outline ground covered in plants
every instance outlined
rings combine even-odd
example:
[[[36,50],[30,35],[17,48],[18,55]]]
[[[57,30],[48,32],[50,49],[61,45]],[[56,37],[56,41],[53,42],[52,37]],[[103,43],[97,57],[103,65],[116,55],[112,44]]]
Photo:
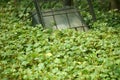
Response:
[[[106,15],[101,16],[101,15],[98,17],[105,17],[96,22],[91,24],[93,28],[86,32],[81,32],[69,29],[58,31],[60,30],[52,31],[54,30],[45,29],[45,30],[39,25],[35,27],[29,25],[29,21],[22,21],[15,17],[14,11],[14,7],[12,7],[8,3],[9,7],[0,7],[0,80],[120,80],[120,24],[116,23],[113,19],[113,25],[110,19],[112,18],[105,19]],[[108,12],[107,14],[112,14],[112,12]],[[98,14],[100,14],[99,11]],[[117,13],[114,14],[117,15]],[[115,16],[114,17],[116,20]]]

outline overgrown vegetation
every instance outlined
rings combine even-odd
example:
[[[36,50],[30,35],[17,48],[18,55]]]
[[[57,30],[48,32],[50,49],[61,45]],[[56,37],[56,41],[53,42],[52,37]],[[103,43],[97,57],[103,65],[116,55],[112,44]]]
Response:
[[[47,30],[43,30],[41,26],[39,25],[35,27],[30,26],[30,21],[28,20],[24,21],[20,20],[16,17],[15,11],[15,7],[9,3],[8,2],[7,7],[3,5],[0,8],[0,41],[0,80],[54,80],[119,80],[120,78],[120,34],[119,13],[114,12],[116,11],[111,11],[103,13],[99,11],[97,11],[97,13],[98,21],[93,23],[91,21],[91,17],[88,12],[82,14],[85,16],[85,20],[88,22],[91,27],[91,29],[87,32],[80,32],[68,29],[59,31],[59,30],[54,31],[46,29]]]

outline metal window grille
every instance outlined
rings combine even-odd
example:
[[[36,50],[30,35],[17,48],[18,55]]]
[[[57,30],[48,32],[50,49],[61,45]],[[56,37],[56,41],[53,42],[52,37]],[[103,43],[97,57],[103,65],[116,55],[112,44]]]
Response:
[[[61,5],[60,4],[61,0],[34,0],[35,7],[36,11],[33,13],[35,14],[34,17],[37,17],[37,21],[36,19],[37,23],[43,24],[41,25],[45,28],[60,29],[66,29],[68,28],[77,30],[84,31],[88,30],[88,28],[79,12],[79,10],[73,6],[69,6],[65,7]],[[46,7],[47,5],[47,9]]]

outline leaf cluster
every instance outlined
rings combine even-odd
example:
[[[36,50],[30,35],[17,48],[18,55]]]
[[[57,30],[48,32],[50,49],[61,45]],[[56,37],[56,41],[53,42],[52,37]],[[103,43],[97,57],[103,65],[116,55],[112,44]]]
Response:
[[[59,31],[59,30],[54,31],[49,29],[43,30],[40,25],[36,27],[29,26],[29,21],[24,22],[20,21],[18,21],[14,14],[14,10],[13,6],[8,8],[0,8],[0,15],[1,19],[0,28],[0,80],[53,80],[119,80],[120,78],[120,29],[118,26],[117,28],[111,27],[104,27],[104,26],[98,29],[92,30],[87,31],[89,32],[82,32],[76,31],[69,29]]]

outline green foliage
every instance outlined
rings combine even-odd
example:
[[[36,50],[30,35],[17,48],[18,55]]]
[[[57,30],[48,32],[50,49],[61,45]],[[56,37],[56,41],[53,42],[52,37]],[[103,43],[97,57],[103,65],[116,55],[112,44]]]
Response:
[[[105,12],[107,13],[97,11],[99,12],[95,13],[99,16],[97,16],[97,21],[92,23],[91,25],[93,28],[97,28],[105,26],[104,27],[110,26],[111,27],[120,27],[120,19],[119,21],[120,17],[120,13],[116,12],[116,10],[112,10],[114,11]]]
[[[58,30],[54,31],[46,29],[47,30],[43,30],[41,26],[39,24],[37,27],[33,27],[29,25],[29,21],[18,21],[18,20],[15,16],[14,10],[15,8],[9,5],[9,7],[0,8],[0,13],[1,20],[0,27],[0,80],[119,80],[120,78],[120,28],[118,27],[107,27],[106,23],[104,19],[93,24],[94,27],[100,26],[101,27],[94,30],[90,30],[87,32],[80,32],[68,29],[59,31]]]

